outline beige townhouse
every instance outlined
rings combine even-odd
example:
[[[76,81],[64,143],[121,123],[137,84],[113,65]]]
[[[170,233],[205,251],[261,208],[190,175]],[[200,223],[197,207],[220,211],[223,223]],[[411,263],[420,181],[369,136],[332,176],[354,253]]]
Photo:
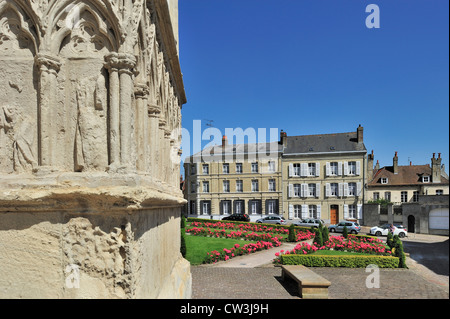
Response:
[[[343,219],[351,219],[361,222],[363,218],[363,205],[365,198],[365,192],[364,188],[366,177],[366,149],[363,142],[363,127],[359,126],[355,132],[330,134],[295,136],[287,136],[286,132],[281,133],[281,142],[283,146],[282,161],[282,213],[285,218],[292,221],[307,218],[318,218],[332,224],[336,223]]]
[[[269,143],[229,145],[227,137],[223,136],[222,145],[211,146],[190,157],[186,158],[184,166],[185,172],[185,198],[188,202],[187,212],[189,216],[214,219],[220,219],[231,214],[248,214],[253,221],[270,214],[279,214],[281,202],[281,145],[277,142]]]
[[[428,195],[449,195],[449,180],[442,163],[440,152],[437,157],[435,153],[431,159],[431,164],[417,165],[412,165],[411,161],[409,165],[398,165],[398,152],[395,152],[393,159],[393,165],[380,168],[378,160],[373,170],[373,174],[368,180],[368,192],[367,201],[374,201],[382,199],[395,205],[401,205],[405,203],[419,202],[419,196]],[[374,157],[373,151],[368,160],[369,167],[373,166]]]

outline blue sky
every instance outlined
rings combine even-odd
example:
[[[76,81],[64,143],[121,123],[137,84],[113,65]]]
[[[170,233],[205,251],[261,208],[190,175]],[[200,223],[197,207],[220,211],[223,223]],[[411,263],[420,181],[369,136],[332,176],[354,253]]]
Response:
[[[188,102],[182,107],[183,126],[192,136],[183,135],[183,158],[194,150],[192,131],[194,120],[202,120],[202,129],[207,129],[206,120],[213,120],[212,124],[223,133],[226,128],[272,128],[283,129],[289,135],[323,134],[355,131],[360,123],[364,128],[364,141],[369,153],[373,149],[382,167],[391,165],[394,152],[399,151],[399,165],[418,164],[429,164],[433,153],[442,153],[443,162],[449,172],[449,0],[193,0],[179,0],[180,58]],[[378,5],[380,12],[380,29],[366,28],[366,6],[372,3]],[[267,136],[267,140],[278,140],[278,136]]]

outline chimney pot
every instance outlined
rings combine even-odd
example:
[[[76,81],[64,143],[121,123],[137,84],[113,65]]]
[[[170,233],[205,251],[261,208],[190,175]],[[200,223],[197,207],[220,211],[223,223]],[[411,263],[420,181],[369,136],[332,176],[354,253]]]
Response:
[[[222,139],[222,147],[224,147],[228,145],[228,141],[227,136],[224,135]]]
[[[433,158],[435,158],[435,153],[433,153]]]
[[[438,153],[438,158],[441,158],[441,153]]]

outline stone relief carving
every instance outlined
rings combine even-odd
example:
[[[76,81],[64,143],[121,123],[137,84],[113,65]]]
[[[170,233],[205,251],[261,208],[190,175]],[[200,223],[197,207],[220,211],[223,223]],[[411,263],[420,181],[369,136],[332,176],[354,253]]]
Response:
[[[152,1],[143,0],[131,1],[99,0],[67,1],[47,0],[0,0],[0,59],[7,57],[14,63],[14,57],[26,55],[34,61],[35,69],[30,71],[27,77],[36,79],[35,92],[38,100],[34,114],[40,114],[36,119],[27,115],[34,113],[16,107],[2,106],[0,118],[0,144],[9,144],[7,151],[15,172],[24,171],[30,172],[37,167],[55,167],[71,156],[60,152],[73,152],[73,171],[80,172],[104,170],[115,161],[117,168],[137,165],[132,155],[149,156],[152,160],[140,162],[141,170],[155,172],[173,169],[161,159],[178,143],[155,142],[160,138],[177,141],[179,134],[170,133],[180,127],[178,93],[172,83],[173,74],[157,26],[157,15]],[[26,91],[30,81],[22,81],[20,77],[9,77],[3,85],[14,91],[15,99]],[[66,22],[73,10],[79,10],[79,20],[68,30]],[[168,168],[159,169],[151,168],[152,165],[167,165]],[[0,74],[10,75],[10,70],[4,72],[0,64]],[[135,150],[145,144],[145,152]],[[9,171],[0,166],[0,174]],[[159,162],[153,160],[154,154],[158,154]],[[142,93],[140,87],[146,88]]]
[[[2,106],[0,109],[0,132],[3,136],[3,144],[9,143],[10,147],[6,145],[2,145],[5,149],[12,148],[12,153],[13,167],[14,171],[19,173],[33,169],[37,166],[37,162],[33,153],[32,146],[34,143],[33,122],[27,114],[22,115],[17,108],[8,106]]]
[[[76,86],[76,96],[78,112],[77,113],[77,119],[75,143],[75,171],[98,170],[104,169],[107,165],[107,149],[104,143],[106,139],[101,138],[105,136],[106,128],[105,108],[106,94],[105,80],[102,74],[101,76],[85,78],[77,81]]]

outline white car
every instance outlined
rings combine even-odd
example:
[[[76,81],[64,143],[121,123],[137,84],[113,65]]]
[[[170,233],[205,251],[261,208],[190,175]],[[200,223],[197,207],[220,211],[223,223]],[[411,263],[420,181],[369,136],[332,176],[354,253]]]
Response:
[[[389,232],[390,228],[390,224],[386,224],[382,225],[373,227],[369,230],[371,235],[380,236],[387,236]],[[395,224],[393,225],[397,228],[394,231],[393,235],[397,235],[400,237],[398,238],[403,238],[407,236],[407,231],[405,227],[401,225]]]

